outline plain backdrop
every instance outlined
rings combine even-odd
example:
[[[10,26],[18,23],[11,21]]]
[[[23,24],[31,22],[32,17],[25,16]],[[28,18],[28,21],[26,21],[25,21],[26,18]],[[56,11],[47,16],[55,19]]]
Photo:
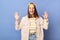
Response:
[[[44,11],[47,11],[49,16],[49,26],[48,30],[44,30],[44,35],[45,33],[44,39],[47,40],[60,40],[60,0],[0,0],[0,40],[21,40],[21,31],[16,31],[15,28],[15,22],[14,15],[16,11],[19,13],[20,19],[21,21],[21,18],[27,14],[27,11],[28,3],[31,2],[35,3],[36,5],[37,10],[39,15],[42,16]]]

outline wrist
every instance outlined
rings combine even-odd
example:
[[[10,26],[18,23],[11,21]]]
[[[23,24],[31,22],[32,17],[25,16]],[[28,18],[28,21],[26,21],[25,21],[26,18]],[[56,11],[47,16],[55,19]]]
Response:
[[[17,18],[15,21],[19,21]]]
[[[44,21],[48,21],[48,18],[44,18]]]

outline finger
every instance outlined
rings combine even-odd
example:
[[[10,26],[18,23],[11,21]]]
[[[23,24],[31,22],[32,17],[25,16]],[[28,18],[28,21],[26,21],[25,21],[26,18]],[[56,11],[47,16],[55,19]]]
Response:
[[[44,14],[44,18],[48,18],[48,14],[45,10]]]
[[[47,16],[48,16],[48,14],[45,10],[44,15]]]

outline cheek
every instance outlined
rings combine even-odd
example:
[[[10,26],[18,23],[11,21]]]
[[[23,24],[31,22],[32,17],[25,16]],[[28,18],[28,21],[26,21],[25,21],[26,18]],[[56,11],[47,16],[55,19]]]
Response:
[[[33,12],[35,12],[35,9],[33,9]]]
[[[33,9],[28,9],[30,10],[28,11],[33,13],[35,10]]]
[[[29,9],[29,13],[31,10],[32,9]]]

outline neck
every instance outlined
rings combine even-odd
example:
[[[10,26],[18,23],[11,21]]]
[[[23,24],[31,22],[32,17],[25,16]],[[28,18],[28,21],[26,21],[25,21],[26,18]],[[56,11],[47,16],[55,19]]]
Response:
[[[34,15],[30,15],[32,16],[33,19],[34,17]]]

